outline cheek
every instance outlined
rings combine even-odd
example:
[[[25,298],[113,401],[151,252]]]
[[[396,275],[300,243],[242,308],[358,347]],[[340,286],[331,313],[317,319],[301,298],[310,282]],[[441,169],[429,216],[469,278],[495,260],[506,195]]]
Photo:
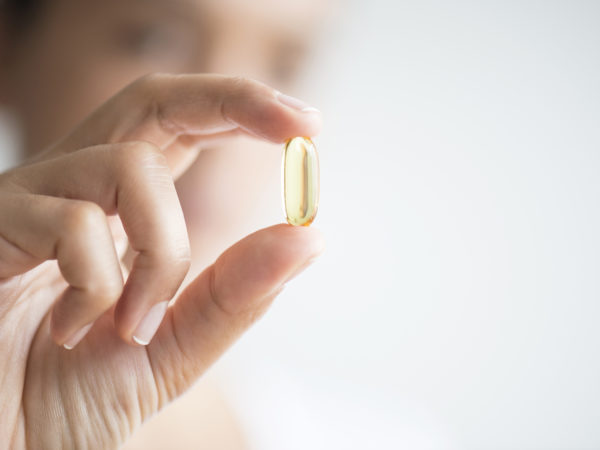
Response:
[[[108,60],[80,56],[69,58],[56,58],[50,61],[41,58],[32,60],[25,65],[19,73],[23,74],[17,83],[19,93],[15,102],[17,110],[22,120],[27,142],[26,147],[34,151],[42,149],[67,133],[96,108],[130,82],[145,73],[143,69],[115,64]]]
[[[71,62],[68,66],[68,79],[62,82],[67,85],[65,89],[66,94],[62,101],[65,108],[65,121],[70,122],[67,126],[69,130],[83,118],[128,84],[147,72],[143,67],[116,61],[111,57],[101,58],[95,57],[87,59],[83,58],[79,63]]]

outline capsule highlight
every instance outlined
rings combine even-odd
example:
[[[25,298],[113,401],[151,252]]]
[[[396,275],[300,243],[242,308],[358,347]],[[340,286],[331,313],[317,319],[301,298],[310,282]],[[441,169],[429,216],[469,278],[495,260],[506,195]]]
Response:
[[[286,219],[289,224],[296,226],[307,226],[312,223],[317,212],[319,199],[319,166],[318,155],[314,143],[308,137],[296,137],[287,141],[283,153],[282,170],[283,200]]]

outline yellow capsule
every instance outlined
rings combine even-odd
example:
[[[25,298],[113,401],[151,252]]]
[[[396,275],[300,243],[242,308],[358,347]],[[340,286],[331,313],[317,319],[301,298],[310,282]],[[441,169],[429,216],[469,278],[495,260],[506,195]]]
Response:
[[[283,183],[283,198],[286,217],[288,223],[295,226],[307,226],[312,223],[317,212],[319,197],[319,164],[316,148],[311,140],[305,137],[296,137],[287,141],[284,149],[282,167]]]

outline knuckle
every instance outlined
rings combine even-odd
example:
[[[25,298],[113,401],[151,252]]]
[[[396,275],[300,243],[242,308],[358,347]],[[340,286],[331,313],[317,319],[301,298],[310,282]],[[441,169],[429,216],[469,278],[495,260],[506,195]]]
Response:
[[[90,277],[78,288],[85,292],[85,297],[81,298],[87,302],[91,299],[96,308],[103,310],[107,309],[119,299],[123,291],[123,285],[122,280],[118,277],[112,276],[108,273],[100,274],[96,271],[93,277]]]
[[[93,275],[89,274],[79,288],[85,291],[88,297],[93,299],[95,305],[104,310],[119,299],[123,291],[123,281],[121,275],[115,271],[111,263],[109,264],[95,264]]]
[[[235,98],[242,98],[248,95],[249,88],[251,81],[247,78],[243,76],[225,76],[219,94],[214,97],[218,105],[222,119],[226,122],[230,122],[230,99]]]
[[[177,125],[166,119],[165,115],[162,109],[162,102],[159,100],[166,95],[168,91],[168,87],[177,77],[177,75],[161,73],[150,73],[140,78],[132,84],[132,96],[134,101],[137,105],[141,105],[141,112],[142,122],[146,121],[157,122],[159,126],[175,133],[182,132]]]
[[[166,283],[173,286],[173,290],[169,295],[174,296],[181,282],[183,281],[191,266],[191,258],[189,248],[189,246],[175,246],[177,247],[162,248],[155,254],[153,259],[156,261],[160,261],[160,266],[168,269],[163,272],[165,279],[173,281]]]
[[[98,303],[104,306],[112,305],[115,301],[119,299],[123,291],[123,284],[119,278],[111,277],[106,277],[103,281],[99,286],[89,286],[89,291],[94,293],[97,298]]]
[[[189,244],[183,245],[175,246],[164,251],[164,260],[168,262],[173,271],[177,273],[187,273],[191,265],[191,254]]]
[[[187,274],[191,266],[191,257],[188,252],[188,254],[186,255],[179,256],[176,263],[178,268],[183,274]]]
[[[115,282],[102,282],[102,280],[94,280],[78,288],[83,294],[71,299],[71,302],[75,302],[86,308],[98,312],[103,312],[112,306],[121,296],[123,288]]]
[[[132,142],[119,147],[115,157],[117,169],[122,173],[122,176],[130,176],[132,172],[144,171],[151,170],[155,171],[157,170],[161,171],[168,168],[166,157],[157,146],[148,142],[141,141],[137,142]]]
[[[256,90],[259,85],[260,84],[256,81],[244,76],[229,76],[228,79],[228,87],[231,92],[240,94],[255,90]]]
[[[97,229],[98,226],[106,221],[106,215],[100,206],[92,202],[78,200],[74,200],[65,206],[63,213],[63,227],[66,232],[71,234],[83,234],[87,235]]]
[[[159,148],[155,145],[149,142],[140,141],[138,142],[133,142],[128,145],[125,153],[128,158],[131,158],[131,162],[141,164],[148,162],[156,163],[158,162],[166,164],[166,158]]]
[[[155,92],[158,87],[162,84],[167,77],[167,75],[163,73],[157,72],[151,72],[139,78],[131,84],[132,90],[133,90],[142,96],[146,96]]]
[[[224,120],[228,121],[233,109],[239,107],[239,102],[244,103],[263,96],[268,96],[272,95],[272,89],[257,81],[243,76],[228,76],[225,82],[223,91],[218,98],[220,102],[221,114]]]
[[[233,87],[242,88],[250,84],[250,80],[248,77],[240,75],[234,75],[229,77],[229,81],[231,86]]]

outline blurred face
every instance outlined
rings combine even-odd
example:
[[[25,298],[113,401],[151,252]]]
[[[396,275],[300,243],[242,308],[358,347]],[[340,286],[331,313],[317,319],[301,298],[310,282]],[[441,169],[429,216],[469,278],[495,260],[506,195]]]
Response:
[[[5,36],[1,44],[0,97],[19,116],[23,127],[25,148],[28,153],[39,151],[67,132],[101,103],[129,82],[149,72],[210,72],[248,76],[262,81],[284,92],[293,94],[294,81],[313,42],[313,32],[323,13],[324,0],[44,0],[42,8],[23,33]],[[248,231],[243,224],[251,224],[257,201],[265,187],[264,179],[277,185],[280,150],[246,138],[227,143],[225,148],[203,149],[197,162],[177,184],[183,207],[188,220],[193,247],[218,245]],[[214,239],[217,229],[222,239]]]

